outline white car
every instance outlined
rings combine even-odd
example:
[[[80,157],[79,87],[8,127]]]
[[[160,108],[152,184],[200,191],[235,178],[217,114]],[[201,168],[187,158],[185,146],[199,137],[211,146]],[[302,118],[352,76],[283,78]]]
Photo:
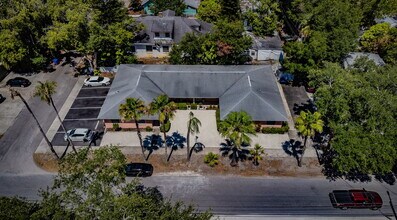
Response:
[[[97,76],[93,76],[86,79],[85,78],[84,85],[89,87],[94,86],[105,86],[110,85],[110,78],[106,77]]]
[[[85,128],[76,128],[74,129],[68,130],[67,132],[69,136],[69,137],[72,141],[76,141],[85,142],[91,141],[92,137],[94,133],[92,130]],[[64,141],[67,141],[67,136],[65,133],[64,137]]]

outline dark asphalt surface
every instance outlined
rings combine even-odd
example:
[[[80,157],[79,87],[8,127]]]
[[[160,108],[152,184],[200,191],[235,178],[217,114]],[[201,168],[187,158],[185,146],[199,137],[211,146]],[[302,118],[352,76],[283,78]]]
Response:
[[[70,109],[65,118],[66,119],[96,119],[99,114],[100,110],[100,108],[86,108],[82,109]]]
[[[103,105],[105,98],[91,98],[89,99],[76,99],[71,107],[72,108],[90,107],[99,107],[99,108]]]
[[[88,98],[95,97],[101,97],[105,98],[110,88],[111,87],[83,87],[80,91],[78,95],[79,98],[90,97]]]
[[[304,110],[307,106],[309,103],[309,97],[308,97],[304,86],[297,87],[297,86],[286,85],[282,85],[282,86],[286,100],[287,100],[288,106],[293,117],[299,115],[300,110]]]

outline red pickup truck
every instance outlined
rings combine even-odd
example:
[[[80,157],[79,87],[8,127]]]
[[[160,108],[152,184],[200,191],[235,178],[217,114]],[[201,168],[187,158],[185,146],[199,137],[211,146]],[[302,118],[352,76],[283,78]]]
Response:
[[[382,207],[383,201],[382,203],[382,199],[378,193],[371,191],[367,191],[364,189],[360,190],[335,190],[331,193],[329,193],[329,196],[332,204],[334,208],[338,208],[346,210],[346,209],[351,208],[365,208],[369,209],[376,210]]]

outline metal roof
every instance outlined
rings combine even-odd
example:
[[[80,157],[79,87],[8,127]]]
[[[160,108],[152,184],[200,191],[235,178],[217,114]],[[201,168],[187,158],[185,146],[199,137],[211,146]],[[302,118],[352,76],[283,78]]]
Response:
[[[379,66],[381,66],[385,65],[385,63],[381,57],[377,54],[372,53],[356,52],[352,52],[348,54],[343,61],[343,64],[344,68],[347,68],[353,65],[358,58],[362,57],[366,57],[370,60],[374,61],[375,64]]]
[[[117,73],[104,103],[99,114],[98,118],[103,119],[119,119],[118,109],[120,104],[124,103],[126,98],[131,97],[139,98],[148,104],[155,98],[161,94],[165,94],[172,98],[219,98],[220,115],[223,120],[231,111],[245,111],[250,114],[254,121],[288,121],[287,117],[275,77],[270,65],[250,65],[228,66],[204,65],[142,65],[124,64],[119,66]],[[153,119],[156,118],[152,116],[144,119]]]

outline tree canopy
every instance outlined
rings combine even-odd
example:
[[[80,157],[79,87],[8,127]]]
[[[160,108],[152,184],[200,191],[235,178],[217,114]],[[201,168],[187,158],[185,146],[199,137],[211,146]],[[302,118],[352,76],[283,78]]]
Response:
[[[397,90],[395,85],[397,85],[397,68],[394,66],[382,67],[377,67],[372,63],[365,63],[370,61],[361,60],[360,63],[356,63],[356,68],[345,70],[341,68],[338,64],[330,63],[325,63],[325,68],[310,71],[309,76],[311,80],[311,85],[318,88],[315,94],[316,103],[318,110],[324,117],[328,126],[331,128],[333,136],[330,143],[336,155],[333,159],[333,165],[341,172],[359,171],[363,173],[386,173],[391,171],[396,164],[397,153],[397,149],[394,143],[397,137]]]
[[[277,13],[281,12],[280,11],[278,1],[264,0],[252,0],[251,3],[253,6],[248,11],[244,13],[244,16],[247,20],[250,26],[252,26],[252,30],[255,35],[262,36],[272,36],[277,28],[278,21],[278,17]]]
[[[187,7],[187,6],[184,2],[184,0],[153,0],[151,6],[150,5],[150,10],[156,15],[158,15],[158,13],[166,10],[170,10],[175,11],[176,16],[180,16],[183,15],[184,11]]]
[[[221,18],[221,6],[219,2],[219,0],[202,0],[197,10],[197,14],[198,18],[209,23],[214,23]]]
[[[201,220],[210,219],[212,215],[209,212],[199,213],[191,206],[185,206],[180,202],[172,203],[167,199],[163,197],[157,188],[149,187],[145,187],[136,180],[129,182],[125,181],[124,167],[126,163],[126,159],[120,150],[116,147],[112,146],[108,146],[88,153],[88,149],[84,149],[75,154],[69,154],[61,164],[59,172],[51,188],[41,192],[42,200],[34,204],[15,198],[12,199],[2,198],[0,200],[1,207],[10,207],[0,212],[1,219],[9,219],[13,217],[24,219],[128,219],[178,219]]]

